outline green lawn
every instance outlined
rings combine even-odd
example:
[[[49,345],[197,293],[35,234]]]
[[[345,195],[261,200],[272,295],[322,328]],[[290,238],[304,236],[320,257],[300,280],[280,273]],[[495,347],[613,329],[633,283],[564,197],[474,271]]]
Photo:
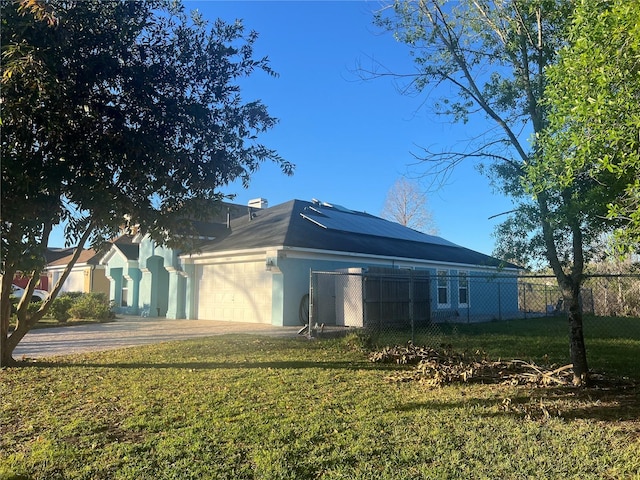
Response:
[[[542,364],[549,362],[562,365],[570,363],[567,319],[563,317],[550,317],[488,322],[484,323],[436,324],[417,330],[415,337],[415,344],[436,347],[442,344],[450,344],[458,351],[484,351],[494,358],[516,358]],[[625,318],[585,317],[584,322],[585,341],[590,369],[609,374],[632,377],[640,381],[640,318]],[[396,343],[404,343],[412,337],[409,331],[403,333],[387,331],[374,339],[376,344],[386,345]]]
[[[370,363],[362,351],[350,348],[354,340],[277,339],[252,336],[224,336],[63,358],[0,371],[0,479],[208,479],[315,479],[576,478],[640,478],[640,402],[638,389],[618,390],[533,389],[498,385],[451,385],[434,389],[417,382],[390,382],[387,377],[400,367]]]

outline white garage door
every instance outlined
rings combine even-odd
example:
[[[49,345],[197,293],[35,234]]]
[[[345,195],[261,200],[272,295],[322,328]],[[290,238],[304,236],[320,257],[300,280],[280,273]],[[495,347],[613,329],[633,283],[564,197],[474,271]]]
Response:
[[[61,288],[61,292],[84,292],[85,279],[83,270],[72,270]],[[51,286],[52,287],[56,284],[62,273],[61,271],[53,271]]]
[[[266,271],[264,261],[260,262],[231,263],[216,265],[204,265],[199,267],[198,309],[197,318],[202,319],[271,324],[271,296],[272,276],[270,272]]]

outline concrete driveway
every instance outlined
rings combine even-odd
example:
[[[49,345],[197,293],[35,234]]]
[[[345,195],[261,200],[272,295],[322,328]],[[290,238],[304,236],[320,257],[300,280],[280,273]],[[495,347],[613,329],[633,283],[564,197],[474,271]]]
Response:
[[[192,338],[229,334],[256,334],[274,336],[297,336],[300,327],[275,327],[268,325],[202,320],[175,320],[160,318],[148,318],[128,316],[118,316],[115,322],[96,324],[38,329],[30,331],[15,349],[13,357],[17,360],[24,358],[39,358],[94,351],[99,351]]]

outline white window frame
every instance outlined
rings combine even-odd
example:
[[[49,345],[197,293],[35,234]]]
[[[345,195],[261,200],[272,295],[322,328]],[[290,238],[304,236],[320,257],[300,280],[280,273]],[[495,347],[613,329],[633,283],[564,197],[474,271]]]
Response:
[[[127,279],[123,278],[122,281],[121,293],[120,304],[121,307],[128,307],[129,298],[129,292],[128,283]]]
[[[458,271],[458,306],[462,308],[468,308],[470,304],[470,276],[469,271]],[[466,302],[461,302],[461,292],[464,288],[466,291]],[[462,286],[464,282],[464,287]]]
[[[450,272],[447,270],[437,270],[436,275],[436,296],[437,306],[439,309],[446,308],[450,308],[451,304],[450,287]],[[440,300],[441,297],[440,293],[442,288],[446,289],[445,290],[446,298],[446,303],[441,303]],[[443,281],[443,284],[440,282]]]

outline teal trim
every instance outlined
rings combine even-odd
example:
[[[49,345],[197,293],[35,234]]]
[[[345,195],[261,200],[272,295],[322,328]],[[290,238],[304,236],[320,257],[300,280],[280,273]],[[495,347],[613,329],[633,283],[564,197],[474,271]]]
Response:
[[[271,324],[274,326],[283,326],[284,310],[284,275],[280,272],[272,273],[272,301]]]
[[[186,318],[185,308],[186,280],[178,271],[169,271],[168,297],[168,301],[166,317],[173,319]]]
[[[146,268],[150,275],[150,299],[149,304],[150,308],[149,317],[159,317],[166,316],[168,311],[169,291],[169,273],[164,267],[164,259],[158,256],[154,256],[146,259]]]
[[[190,319],[196,319],[196,300],[197,283],[195,279],[196,266],[192,264],[188,264],[184,266],[184,271],[186,275],[185,282],[185,318]]]
[[[123,267],[117,268],[111,268],[108,270],[110,279],[110,298],[113,302],[115,311],[121,308],[122,296],[121,297],[122,289],[122,277]]]

